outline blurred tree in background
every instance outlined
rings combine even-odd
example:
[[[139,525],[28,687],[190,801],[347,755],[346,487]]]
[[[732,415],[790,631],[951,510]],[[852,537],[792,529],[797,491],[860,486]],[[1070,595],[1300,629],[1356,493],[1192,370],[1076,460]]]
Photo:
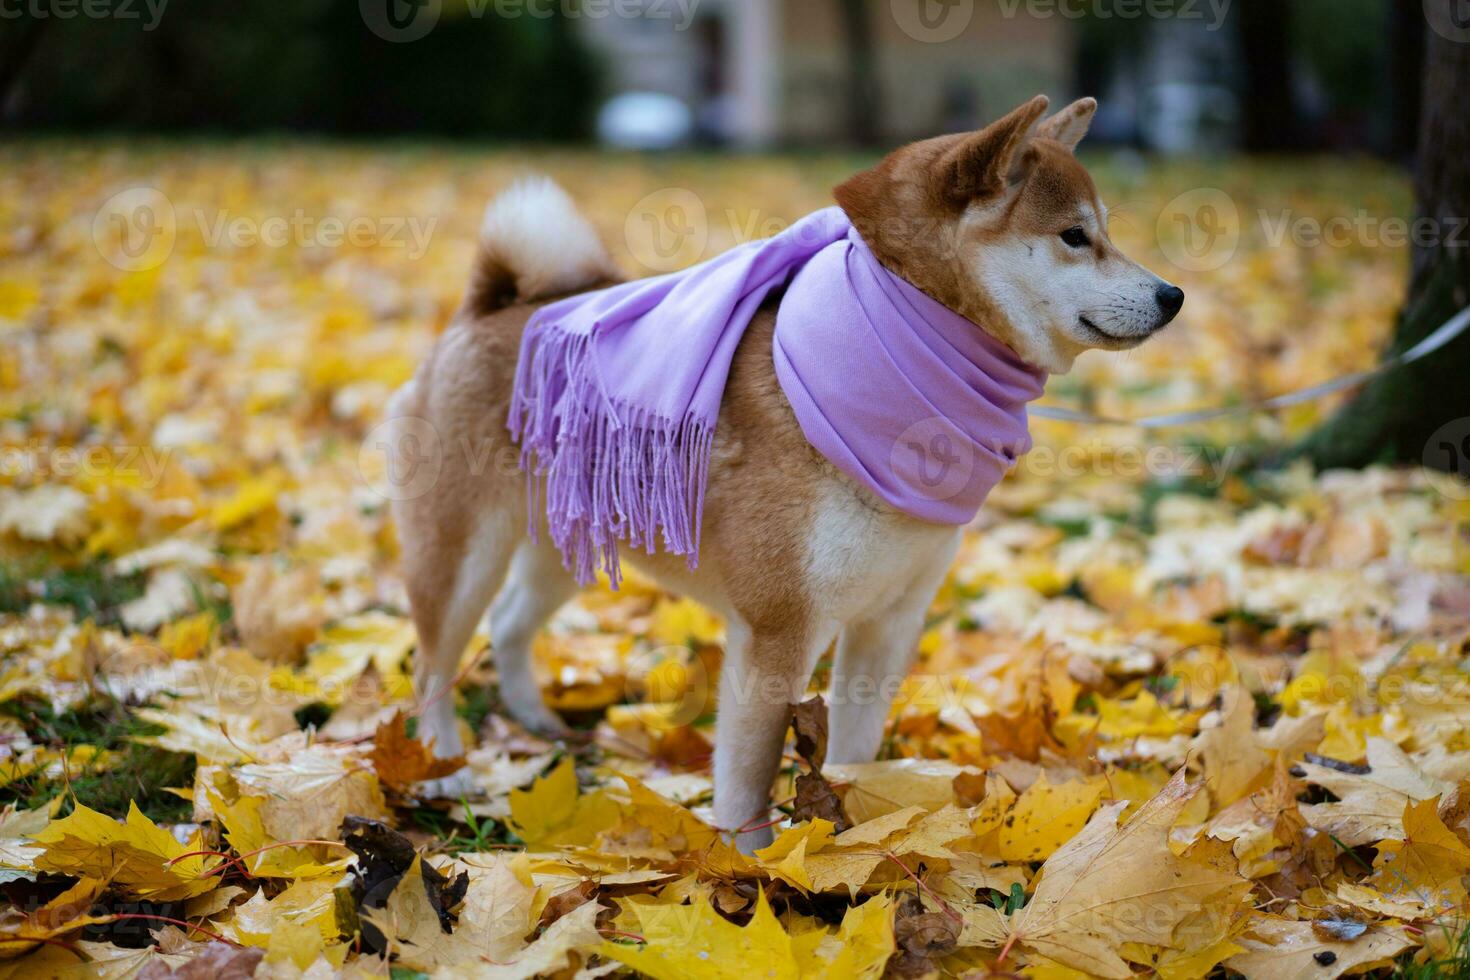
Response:
[[[1239,111],[1234,146],[1251,153],[1315,152],[1327,149],[1371,150],[1391,157],[1406,158],[1414,149],[1424,28],[1420,3],[1392,0],[1234,0],[1220,29],[1205,18],[1121,19],[1102,6],[1078,22],[1076,90],[1108,99],[1118,79],[1144,86],[1181,82],[1202,88],[1218,86],[1233,93]]]
[[[1470,215],[1470,115],[1464,108],[1464,93],[1470,89],[1470,45],[1448,30],[1426,32],[1419,137],[1414,169],[1416,224],[1425,226],[1427,233],[1415,232],[1407,297],[1386,355],[1402,354],[1470,304],[1470,242],[1466,238],[1466,222]],[[1322,468],[1357,467],[1382,462],[1421,462],[1465,475],[1470,469],[1470,335],[1463,335],[1433,355],[1412,365],[1393,367],[1367,384],[1349,404],[1296,448]],[[1458,26],[1459,0],[1429,0],[1424,9],[1442,25]]]
[[[482,5],[474,15],[467,5],[446,4],[435,27],[419,40],[393,44],[367,27],[357,0],[190,0],[168,4],[152,30],[143,3],[136,3],[141,19],[25,16],[7,23],[0,39],[0,118],[11,128],[67,130],[217,131],[304,130],[347,135],[410,132],[463,138],[570,139],[588,134],[597,88],[595,65],[563,16],[496,17],[494,4]]]

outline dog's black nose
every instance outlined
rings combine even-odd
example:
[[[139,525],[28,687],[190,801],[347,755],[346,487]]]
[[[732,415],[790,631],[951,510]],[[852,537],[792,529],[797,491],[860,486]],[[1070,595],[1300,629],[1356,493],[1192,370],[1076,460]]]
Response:
[[[1156,295],[1157,301],[1166,316],[1165,323],[1171,321],[1178,313],[1182,307],[1185,297],[1183,290],[1176,286],[1169,284],[1163,284],[1158,289]]]

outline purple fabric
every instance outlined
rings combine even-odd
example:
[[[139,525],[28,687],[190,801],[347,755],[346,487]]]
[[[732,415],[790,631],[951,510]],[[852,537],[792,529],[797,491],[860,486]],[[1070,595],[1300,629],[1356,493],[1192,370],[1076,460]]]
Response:
[[[808,441],[832,463],[901,511],[934,523],[966,524],[1012,462],[1030,446],[1024,404],[1040,395],[1046,377],[984,331],[881,266],[838,207],[817,211],[771,239],[742,245],[689,270],[572,297],[541,309],[525,331],[508,423],[528,475],[532,532],[543,504],[551,537],[580,583],[590,582],[600,566],[619,585],[618,543],[682,555],[697,566],[700,522],[713,436],[728,373],[740,338],[771,290],[789,285],[779,307],[775,339],[775,370]]]

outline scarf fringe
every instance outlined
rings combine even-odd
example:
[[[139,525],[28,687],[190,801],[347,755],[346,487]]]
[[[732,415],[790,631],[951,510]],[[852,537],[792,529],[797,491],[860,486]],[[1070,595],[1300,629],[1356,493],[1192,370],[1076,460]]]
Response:
[[[550,536],[580,585],[590,585],[600,567],[616,590],[621,584],[619,540],[653,555],[661,536],[665,551],[686,556],[689,569],[697,568],[702,508],[707,484],[714,426],[689,414],[674,420],[609,398],[593,356],[595,335],[558,330],[554,324],[533,322],[526,328],[533,332],[519,362],[507,425],[521,449],[520,464],[527,475],[529,528],[533,541],[538,534],[539,514],[546,513]]]

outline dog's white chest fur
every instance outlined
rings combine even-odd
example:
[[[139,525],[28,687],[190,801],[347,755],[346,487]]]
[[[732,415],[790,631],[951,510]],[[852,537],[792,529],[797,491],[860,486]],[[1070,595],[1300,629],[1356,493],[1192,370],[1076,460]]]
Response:
[[[859,616],[866,610],[888,608],[902,599],[917,579],[937,566],[941,571],[952,557],[960,532],[958,528],[920,522],[876,502],[875,498],[845,478],[832,478],[823,484],[807,542],[805,568],[806,588],[810,594],[822,596],[827,607],[822,612],[841,624]]]

